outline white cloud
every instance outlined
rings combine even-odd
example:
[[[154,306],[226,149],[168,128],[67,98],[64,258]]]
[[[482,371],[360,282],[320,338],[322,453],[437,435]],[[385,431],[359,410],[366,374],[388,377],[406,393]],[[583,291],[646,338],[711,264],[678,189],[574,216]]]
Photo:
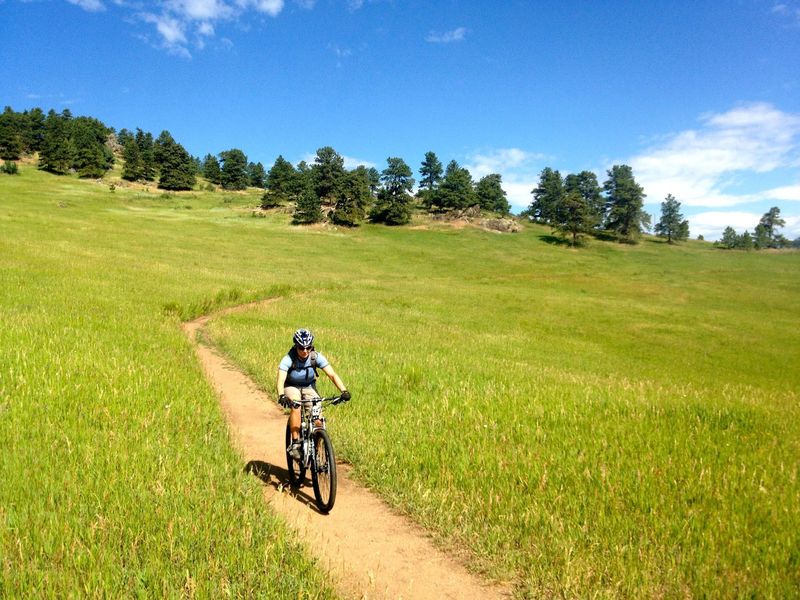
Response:
[[[178,17],[188,21],[211,21],[221,19],[229,18],[234,14],[232,8],[223,2],[216,0],[172,0],[165,5]]]
[[[796,184],[772,189],[765,192],[763,194],[764,199],[771,199],[785,201],[791,201],[800,202],[800,184]]]
[[[144,13],[136,15],[140,20],[155,25],[156,30],[161,37],[161,44],[156,44],[172,53],[186,57],[191,57],[188,49],[189,43],[187,31],[195,31],[192,41],[195,47],[201,49],[205,46],[206,39],[216,35],[216,24],[223,21],[233,21],[239,19],[249,11],[265,14],[271,17],[277,17],[284,9],[284,0],[168,0],[162,4],[163,10],[162,14]],[[67,0],[74,3],[99,3],[101,0]],[[220,42],[224,45],[230,45],[230,40],[223,38]],[[146,41],[148,36],[142,36]],[[122,0],[111,0],[117,2]]]
[[[68,0],[69,3],[76,5],[85,10],[89,12],[98,12],[105,11],[106,9],[103,3],[99,0]]]
[[[182,47],[186,44],[187,40],[185,33],[185,26],[182,21],[167,15],[158,15],[148,13],[141,15],[144,21],[155,25],[158,32],[162,37],[167,47],[172,48],[178,48]]]
[[[787,18],[790,26],[796,26],[800,24],[800,7],[795,3],[775,3],[770,11],[773,13]]]
[[[690,219],[690,231],[693,238],[702,234],[707,241],[714,241],[720,238],[723,230],[729,226],[741,234],[747,229],[751,234],[762,217],[762,213],[758,213],[739,211],[708,211],[693,215]]]
[[[213,36],[215,32],[214,27],[211,23],[207,22],[203,22],[198,25],[197,30],[198,34],[204,36]]]
[[[450,43],[464,40],[468,30],[463,27],[459,27],[451,31],[448,31],[443,33],[431,32],[425,38],[427,42],[436,43]]]
[[[252,5],[257,11],[268,15],[274,17],[278,16],[284,7],[284,0],[254,0],[244,4],[245,7]]]
[[[344,164],[345,168],[349,170],[354,169],[359,166],[363,166],[367,168],[377,168],[375,164],[369,161],[364,160],[352,157],[343,156]]]
[[[703,115],[699,129],[685,131],[674,134],[630,160],[638,181],[645,189],[649,201],[654,202],[670,193],[687,206],[722,207],[744,204],[766,197],[764,189],[738,193],[732,185],[743,180],[758,178],[753,175],[772,172],[780,168],[796,167],[800,148],[800,115],[783,112],[766,103],[756,103],[743,106],[724,113]]]

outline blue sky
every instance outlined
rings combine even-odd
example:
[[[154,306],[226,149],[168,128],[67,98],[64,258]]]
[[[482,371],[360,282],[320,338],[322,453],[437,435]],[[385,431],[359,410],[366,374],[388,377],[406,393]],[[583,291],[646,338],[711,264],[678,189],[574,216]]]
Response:
[[[347,159],[348,167],[363,163],[383,170],[389,156],[401,156],[416,173],[426,151],[433,150],[444,164],[454,159],[470,169],[475,179],[491,172],[501,173],[510,201],[517,210],[524,208],[544,166],[566,173],[593,169],[602,183],[612,164],[628,163],[647,194],[647,208],[657,221],[664,196],[671,192],[681,203],[693,236],[717,239],[725,225],[752,230],[770,206],[779,206],[790,238],[800,237],[800,0],[524,2],[361,0],[174,0],[153,3],[130,0],[0,0],[0,101],[19,111],[37,106],[97,117],[115,129],[139,127],[156,135],[166,129],[193,154],[201,157],[237,147],[268,169],[279,154],[294,163],[312,159],[316,149],[329,144]]]

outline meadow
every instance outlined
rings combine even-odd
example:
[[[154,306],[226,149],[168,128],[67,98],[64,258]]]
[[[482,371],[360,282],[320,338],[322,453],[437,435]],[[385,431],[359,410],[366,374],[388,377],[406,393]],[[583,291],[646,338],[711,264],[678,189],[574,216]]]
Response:
[[[555,242],[546,229],[530,226],[512,236],[421,222],[417,228],[292,228],[285,212],[260,216],[257,193],[192,192],[176,194],[54,177],[23,166],[21,176],[0,178],[0,442],[0,597],[81,595],[331,597],[323,575],[261,500],[259,480],[246,474],[229,441],[221,412],[179,327],[180,321],[227,306],[275,296],[278,302],[212,320],[206,336],[270,392],[277,364],[297,326],[310,326],[355,398],[330,414],[333,441],[358,478],[429,530],[437,541],[487,577],[511,581],[519,597],[796,597],[800,592],[800,409],[797,392],[800,382],[800,253],[726,253],[700,241],[671,246],[649,238],[635,247],[595,241],[576,251]]]

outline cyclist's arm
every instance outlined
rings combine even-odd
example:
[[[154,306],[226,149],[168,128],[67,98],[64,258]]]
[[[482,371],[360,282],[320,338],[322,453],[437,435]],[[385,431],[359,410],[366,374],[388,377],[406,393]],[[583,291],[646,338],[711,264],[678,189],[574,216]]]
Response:
[[[322,368],[323,371],[339,390],[340,392],[344,392],[347,388],[341,379],[336,373],[330,364],[329,364]]]
[[[278,396],[284,394],[284,389],[287,376],[287,371],[282,370],[278,368],[277,375],[276,388]]]

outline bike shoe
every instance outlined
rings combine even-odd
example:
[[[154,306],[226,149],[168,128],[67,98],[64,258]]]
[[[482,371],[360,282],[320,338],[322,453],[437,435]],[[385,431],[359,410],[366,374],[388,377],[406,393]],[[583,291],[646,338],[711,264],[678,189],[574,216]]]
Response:
[[[301,447],[300,442],[294,442],[287,448],[287,452],[291,457],[295,461],[300,462],[302,458]]]

